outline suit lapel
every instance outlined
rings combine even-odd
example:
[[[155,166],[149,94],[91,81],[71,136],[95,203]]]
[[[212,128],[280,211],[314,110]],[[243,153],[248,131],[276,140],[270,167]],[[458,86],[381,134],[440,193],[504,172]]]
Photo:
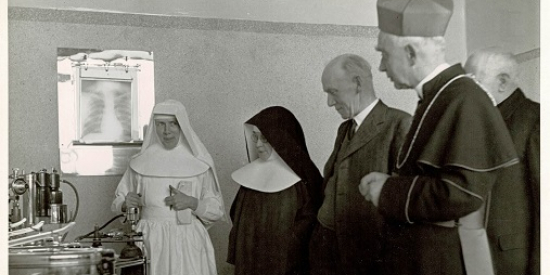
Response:
[[[345,158],[349,156],[358,150],[363,146],[369,142],[378,134],[383,123],[387,107],[382,101],[379,101],[373,109],[365,119],[359,127],[353,139],[351,140],[344,157]]]
[[[335,147],[326,164],[324,170],[324,182],[325,184],[332,175],[334,171],[334,165],[336,161],[339,152],[347,132],[347,131],[349,127],[350,126],[345,124],[349,122],[346,122],[342,123],[338,130],[338,132],[335,143]]]

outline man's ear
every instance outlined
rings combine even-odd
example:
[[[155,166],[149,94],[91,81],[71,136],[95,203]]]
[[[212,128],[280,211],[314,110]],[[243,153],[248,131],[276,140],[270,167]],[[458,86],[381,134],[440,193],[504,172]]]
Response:
[[[357,84],[356,93],[359,93],[360,92],[360,88],[362,84],[361,77],[359,76],[355,76],[353,79],[353,81]]]
[[[504,92],[509,91],[511,86],[513,85],[510,75],[506,73],[501,73],[497,75],[498,83],[499,83],[498,87],[498,91],[500,92]]]
[[[409,66],[411,66],[415,65],[416,61],[416,51],[412,45],[408,44],[404,47],[405,53],[406,51],[407,61],[408,59]]]

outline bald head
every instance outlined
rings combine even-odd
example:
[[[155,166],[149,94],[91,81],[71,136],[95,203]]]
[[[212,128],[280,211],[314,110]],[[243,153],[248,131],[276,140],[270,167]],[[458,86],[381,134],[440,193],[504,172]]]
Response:
[[[493,95],[498,104],[500,103],[510,96],[517,88],[518,64],[514,55],[499,48],[494,47],[477,51],[469,57],[465,65],[466,72],[472,74],[484,88]]]
[[[330,107],[335,107],[342,117],[346,119],[354,117],[376,99],[372,81],[371,65],[363,58],[354,54],[343,54],[332,59],[325,68],[322,75],[323,90],[328,94],[327,103]]]
[[[329,62],[325,68],[323,74],[328,73],[333,73],[335,71],[341,70],[340,74],[341,73],[347,77],[352,80],[357,77],[361,78],[361,80],[370,84],[371,91],[374,92],[372,88],[372,79],[371,66],[365,59],[360,56],[353,54],[343,54],[336,57]]]

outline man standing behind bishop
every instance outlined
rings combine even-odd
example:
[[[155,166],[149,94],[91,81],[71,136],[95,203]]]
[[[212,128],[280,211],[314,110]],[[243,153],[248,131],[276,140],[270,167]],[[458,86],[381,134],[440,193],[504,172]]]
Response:
[[[519,65],[514,55],[497,47],[493,47],[475,51],[468,59],[465,65],[465,70],[474,75],[484,89],[494,96],[504,120],[508,127],[520,161],[520,165],[515,165],[507,169],[501,174],[497,184],[492,191],[490,207],[490,213],[487,223],[487,233],[491,244],[493,260],[497,274],[540,274],[540,104],[528,99],[519,86]]]

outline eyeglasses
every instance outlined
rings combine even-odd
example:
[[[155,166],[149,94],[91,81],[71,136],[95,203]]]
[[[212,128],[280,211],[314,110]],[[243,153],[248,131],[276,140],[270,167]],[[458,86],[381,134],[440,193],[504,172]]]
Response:
[[[254,132],[252,135],[252,141],[255,143],[259,142],[257,141],[259,140],[263,143],[268,143],[267,139],[260,133],[258,133]]]

